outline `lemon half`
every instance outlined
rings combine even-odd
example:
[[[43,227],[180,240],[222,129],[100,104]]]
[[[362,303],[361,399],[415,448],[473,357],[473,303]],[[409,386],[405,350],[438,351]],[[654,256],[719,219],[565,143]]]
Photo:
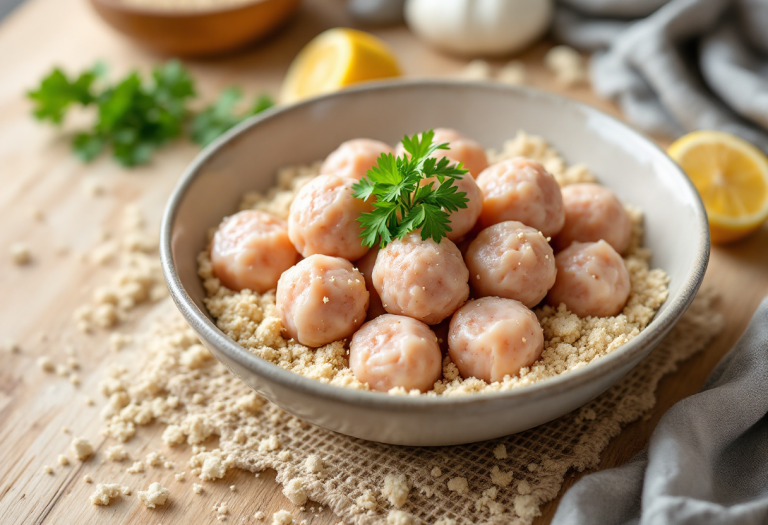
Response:
[[[282,103],[291,103],[307,98],[335,91],[356,83],[373,80],[400,76],[400,70],[395,56],[383,41],[366,32],[345,28],[334,28],[321,33],[306,45],[299,53],[290,66],[282,88],[281,99]]]
[[[708,215],[712,242],[718,243],[730,242],[744,237],[760,227],[768,218],[768,159],[759,149],[742,139],[727,133],[715,131],[696,131],[680,138],[670,146],[668,153],[683,169],[699,192]]]

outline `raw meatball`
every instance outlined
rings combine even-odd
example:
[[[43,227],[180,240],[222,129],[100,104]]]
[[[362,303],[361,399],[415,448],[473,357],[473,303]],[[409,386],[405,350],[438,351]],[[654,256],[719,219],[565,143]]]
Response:
[[[378,293],[373,285],[372,276],[373,270],[379,250],[379,247],[373,247],[366,255],[356,262],[356,266],[365,279],[366,288],[369,292],[370,296],[367,319],[371,320],[381,315],[386,313]]]
[[[518,301],[496,297],[487,297],[471,301],[456,312],[451,321],[449,331],[449,355],[463,378],[474,377],[490,383],[503,380],[505,376],[515,376],[522,368],[532,365],[541,355],[544,341],[543,332],[535,314]]]
[[[423,392],[429,390],[440,377],[442,369],[442,357],[436,336],[426,324],[409,317],[385,314],[365,324],[354,335],[349,346],[349,367],[359,381],[366,383],[374,390],[386,392],[395,387],[402,387],[408,390],[417,389]]]
[[[372,205],[352,196],[353,179],[334,175],[321,175],[311,180],[300,189],[291,205],[288,223],[288,232],[291,241],[299,252],[305,257],[315,254],[320,254],[344,258],[350,260],[357,260],[369,250],[362,243],[360,236],[362,229],[357,220],[361,214],[372,211]]]
[[[302,344],[313,347],[320,346],[349,337],[364,322],[369,298],[362,275],[346,259],[313,254],[285,272],[280,279],[277,286],[276,301],[277,311],[287,334]]]
[[[561,190],[565,209],[565,224],[553,241],[558,250],[566,248],[574,241],[583,242],[595,242],[602,239],[612,246],[618,253],[622,253],[628,248],[631,236],[632,226],[631,220],[625,208],[613,192],[609,189],[594,183],[580,183],[566,186]]]
[[[478,296],[497,296],[516,300],[531,308],[540,302],[555,282],[556,272],[555,259],[552,249],[540,232],[517,221],[506,221],[487,228],[481,232],[470,245],[465,256],[465,260],[470,274],[470,282]]]
[[[320,174],[333,174],[358,180],[362,178],[370,168],[375,165],[379,156],[383,153],[394,153],[393,149],[387,144],[376,140],[361,138],[344,142],[326,158],[320,169]]]
[[[553,176],[546,171],[542,165],[537,162],[521,157],[517,157],[494,164],[478,176],[477,183],[484,196],[480,222],[485,227],[508,220],[515,220],[541,231],[546,236],[553,236],[559,232],[565,222],[565,213],[560,188]]]
[[[289,239],[286,221],[265,212],[252,210],[246,210],[226,218],[220,225],[214,236],[211,252],[211,259],[215,276],[229,289],[237,291],[247,289],[260,293],[274,289],[282,273],[298,261],[300,256]]]
[[[450,150],[438,150],[432,156],[439,158],[445,157],[453,161],[462,163],[464,168],[468,170],[470,175],[474,178],[478,176],[482,171],[488,167],[487,155],[481,145],[477,142],[464,136],[455,130],[447,128],[435,128],[434,133],[433,144],[449,143]],[[405,150],[400,142],[395,149],[397,156],[402,155]]]
[[[461,179],[456,179],[453,184],[458,188],[458,192],[464,192],[469,200],[466,207],[450,213],[450,227],[452,231],[447,234],[447,238],[455,242],[462,239],[471,231],[478,219],[482,210],[483,196],[474,179],[466,173]],[[431,182],[434,183],[433,188],[437,188],[439,184],[436,178],[430,178],[422,181],[421,186]]]
[[[628,272],[620,255],[606,242],[602,240],[594,243],[585,243],[575,242],[556,256],[557,276],[555,284],[548,294],[548,302],[555,307],[564,302],[569,311],[581,317],[593,316],[604,317],[615,316],[621,312],[627,301],[630,290],[630,281]]]
[[[433,239],[422,240],[420,232],[414,232],[407,235],[401,240],[394,240],[379,252],[373,271],[373,285],[379,294],[387,312],[412,317],[428,324],[436,324],[449,316],[464,303],[469,294],[468,271],[458,249],[452,241],[444,238],[439,245]]]

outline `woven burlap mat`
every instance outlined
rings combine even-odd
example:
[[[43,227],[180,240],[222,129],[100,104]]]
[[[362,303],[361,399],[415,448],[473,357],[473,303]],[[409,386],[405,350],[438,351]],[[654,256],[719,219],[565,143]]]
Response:
[[[496,440],[460,446],[436,448],[401,447],[368,442],[328,431],[304,422],[267,403],[257,409],[243,410],[239,402],[251,392],[240,380],[214,361],[192,371],[177,364],[186,344],[180,334],[186,328],[176,311],[174,323],[166,320],[152,338],[165,337],[165,343],[144,346],[132,381],[138,385],[151,384],[157,395],[173,395],[180,400],[179,408],[159,419],[167,424],[182,424],[192,417],[210,426],[209,433],[219,436],[219,453],[237,467],[255,472],[273,467],[278,473],[277,480],[283,484],[296,479],[309,498],[329,507],[346,523],[361,525],[385,523],[393,506],[381,492],[387,475],[404,475],[411,489],[401,510],[411,516],[413,523],[500,523],[529,524],[539,514],[541,505],[557,496],[568,469],[581,470],[598,466],[601,452],[622,427],[647,413],[655,404],[654,392],[660,379],[677,368],[679,363],[702,350],[722,328],[722,317],[715,311],[713,294],[703,291],[696,299],[664,341],[640,364],[611,389],[577,411],[529,431]],[[310,472],[305,461],[311,455],[320,455],[326,468],[324,473]],[[467,491],[450,491],[449,480],[465,478]],[[276,436],[279,447],[264,447],[263,441]],[[464,483],[452,483],[454,489]]]

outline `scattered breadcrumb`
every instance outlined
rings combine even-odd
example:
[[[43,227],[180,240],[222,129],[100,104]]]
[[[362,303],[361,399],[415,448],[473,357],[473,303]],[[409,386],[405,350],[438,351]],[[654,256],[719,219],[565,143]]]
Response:
[[[106,457],[109,461],[116,462],[120,462],[126,460],[128,457],[128,453],[124,446],[119,444],[117,445],[111,446],[106,449]]]
[[[431,471],[431,473],[430,473],[432,477],[439,477],[442,475],[442,471],[441,470],[439,467],[434,467]]]
[[[494,448],[493,453],[495,458],[500,460],[508,458],[506,447],[504,444],[499,444]]]
[[[409,514],[403,511],[395,509],[389,511],[386,521],[388,525],[415,525],[415,521],[413,517]]]
[[[26,244],[18,242],[20,243],[15,243],[10,246],[10,253],[11,259],[13,263],[20,266],[29,264],[31,261],[31,254],[30,250]]]
[[[468,63],[460,73],[460,77],[470,80],[486,80],[492,78],[492,69],[489,63],[479,58]]]
[[[324,464],[322,458],[318,455],[314,454],[310,454],[306,459],[304,463],[305,469],[308,473],[313,474],[325,475],[325,469]]]
[[[266,516],[264,512],[262,511],[258,511],[254,514],[254,518],[257,520],[264,520]]]
[[[177,473],[174,476],[175,480],[179,482],[182,482],[186,480],[186,472],[184,471]]]
[[[87,439],[80,437],[75,437],[71,443],[71,449],[74,455],[78,460],[83,461],[87,459],[93,454],[94,450],[92,444]]]
[[[140,501],[148,508],[154,508],[159,505],[160,506],[164,505],[167,501],[170,491],[157,482],[153,482],[146,491],[139,491],[138,494]]]
[[[544,57],[544,64],[555,76],[556,82],[563,87],[573,87],[586,82],[588,78],[583,56],[577,50],[565,45],[559,45],[550,49]]]
[[[192,487],[192,489],[194,493],[199,495],[200,494],[203,492],[203,486],[199,484],[193,484]]]
[[[522,85],[527,83],[527,76],[525,64],[522,61],[514,60],[509,62],[500,69],[497,76],[498,81],[511,85]]]
[[[135,474],[142,473],[146,470],[145,469],[143,462],[139,461],[136,461],[125,471],[130,474]]]
[[[112,500],[120,498],[123,493],[123,487],[118,484],[106,484],[98,483],[95,492],[90,497],[90,501],[95,505],[101,505],[105,506],[110,505]]]
[[[464,494],[468,492],[468,483],[466,478],[462,477],[454,477],[447,482],[447,487],[450,491],[459,493],[460,494]]]
[[[50,373],[55,371],[55,367],[53,363],[49,357],[45,356],[42,356],[37,359],[37,365],[44,371]]]
[[[4,350],[9,353],[19,353],[20,351],[20,345],[15,341],[10,339],[5,341],[4,346]]]
[[[280,510],[273,514],[272,519],[272,525],[291,525],[294,523],[292,515],[288,511],[284,510]]]
[[[276,450],[280,448],[281,444],[279,440],[276,435],[272,435],[260,441],[258,448],[260,452],[271,452]]]
[[[294,478],[284,483],[284,484],[282,493],[295,505],[300,506],[307,502],[308,498],[302,480],[298,478]]]
[[[151,466],[158,466],[162,460],[162,456],[156,452],[151,452],[146,455],[145,461],[146,465]]]
[[[387,474],[384,479],[384,484],[381,490],[381,494],[394,506],[399,508],[402,507],[405,503],[409,494],[410,488],[408,481],[404,474]]]
[[[53,468],[48,465],[45,465],[43,468],[44,472],[48,474],[52,474],[54,473]]]
[[[57,460],[58,464],[63,466],[67,466],[69,464],[69,460],[67,456],[63,454],[59,454]]]
[[[234,492],[238,489],[236,489],[236,485],[232,485],[229,487],[230,491]]]
[[[93,481],[90,475],[87,474],[83,476],[83,482],[86,483],[90,484]]]
[[[502,488],[506,488],[511,482],[513,478],[513,471],[506,472],[502,472],[497,465],[493,466],[490,474],[492,483]]]

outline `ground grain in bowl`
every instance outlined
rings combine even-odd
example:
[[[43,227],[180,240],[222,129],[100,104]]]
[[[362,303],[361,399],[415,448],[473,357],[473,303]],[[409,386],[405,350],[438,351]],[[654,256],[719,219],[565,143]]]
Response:
[[[562,305],[558,308],[546,306],[534,310],[544,330],[544,350],[540,359],[530,367],[523,368],[518,375],[490,384],[475,378],[463,379],[449,357],[444,358],[442,379],[436,382],[433,389],[423,394],[416,390],[408,392],[401,388],[392,389],[389,393],[396,395],[467,395],[505,390],[525,386],[578,369],[624,345],[639,334],[650,322],[667,297],[668,276],[662,269],[649,269],[650,251],[641,246],[643,235],[642,212],[635,207],[626,206],[633,222],[632,240],[624,258],[631,282],[630,296],[624,310],[616,317],[598,318],[581,318],[571,313]],[[229,337],[255,355],[295,373],[330,384],[349,388],[364,389],[369,388],[355,378],[348,366],[347,340],[338,341],[313,349],[283,337],[281,322],[276,311],[274,291],[260,294],[245,290],[236,293],[224,287],[213,274],[209,254],[205,251],[198,256],[199,273],[207,293],[205,304],[221,330]],[[596,177],[583,165],[567,166],[562,157],[544,139],[519,132],[515,138],[505,143],[501,151],[488,150],[489,162],[493,163],[516,156],[524,156],[541,162],[561,186],[579,182],[594,182]],[[309,166],[289,167],[278,172],[277,185],[265,193],[250,192],[244,196],[239,209],[259,209],[286,219],[293,197],[301,186],[318,174],[320,162]]]

